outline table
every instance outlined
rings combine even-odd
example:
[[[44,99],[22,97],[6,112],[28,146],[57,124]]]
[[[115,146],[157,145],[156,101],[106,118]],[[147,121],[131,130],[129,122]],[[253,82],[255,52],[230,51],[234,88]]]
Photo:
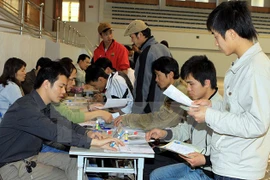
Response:
[[[77,161],[78,172],[77,175],[77,180],[82,180],[85,172],[105,172],[126,173],[132,173],[137,174],[137,179],[139,180],[143,180],[144,158],[154,158],[154,152],[151,147],[147,144],[142,144],[144,145],[128,145],[133,148],[139,147],[138,150],[130,152],[121,152],[103,151],[105,150],[100,148],[94,147],[89,148],[91,149],[86,149],[74,147],[71,147],[69,154],[72,155],[78,156]],[[125,168],[103,167],[93,167],[87,166],[87,158],[101,158],[122,159],[134,159],[135,162],[138,161],[137,166],[136,163],[135,163],[133,168]],[[140,151],[140,147],[145,150]],[[146,150],[148,151],[143,151]]]

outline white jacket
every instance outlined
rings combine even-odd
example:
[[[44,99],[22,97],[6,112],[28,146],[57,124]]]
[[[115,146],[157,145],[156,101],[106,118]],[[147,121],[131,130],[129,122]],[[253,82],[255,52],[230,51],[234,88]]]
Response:
[[[206,122],[214,131],[212,138],[211,160],[214,173],[219,175],[244,179],[258,179],[263,178],[265,173],[270,147],[269,125],[270,121],[270,60],[263,52],[258,42],[243,54],[241,58],[236,60],[235,62],[226,74],[224,82],[224,100],[219,102],[212,102],[212,108],[208,108],[206,112]]]

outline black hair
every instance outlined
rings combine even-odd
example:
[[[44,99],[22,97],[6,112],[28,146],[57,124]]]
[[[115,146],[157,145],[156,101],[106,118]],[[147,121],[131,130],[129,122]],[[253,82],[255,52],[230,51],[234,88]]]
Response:
[[[168,73],[172,72],[174,73],[174,77],[172,78],[177,79],[179,78],[179,67],[178,63],[174,58],[166,56],[163,56],[159,58],[152,63],[152,71],[157,70],[155,71],[160,71],[166,75],[166,77]]]
[[[207,79],[211,81],[211,88],[213,89],[217,87],[216,69],[215,68],[214,64],[204,55],[205,56],[193,56],[185,62],[181,68],[181,72],[180,75],[183,80],[184,80],[190,75],[192,75],[194,78],[195,79],[200,82],[203,87],[205,84],[205,80],[207,80]]]
[[[86,54],[82,54],[80,55],[79,56],[77,62],[78,63],[82,60],[83,61],[87,58],[91,59],[89,58],[91,57]]]
[[[40,88],[44,81],[47,80],[51,83],[52,87],[54,83],[54,82],[58,80],[59,76],[59,75],[63,75],[67,77],[68,79],[69,72],[58,62],[52,61],[49,65],[43,68],[41,68],[37,75],[34,86],[34,89],[36,89]]]
[[[221,35],[225,40],[225,34],[227,30],[232,29],[241,37],[250,40],[250,41],[257,40],[257,33],[254,26],[252,22],[251,14],[245,1],[225,1],[227,2],[223,2],[218,6],[209,14],[206,25],[207,25],[207,29],[210,31],[216,31],[221,34]]]
[[[5,62],[2,75],[0,77],[0,84],[3,84],[4,88],[8,83],[8,81],[11,81],[15,83],[20,86],[20,82],[17,80],[15,76],[18,70],[20,70],[24,65],[26,68],[26,63],[22,60],[18,58],[13,57],[11,58],[10,58]]]
[[[168,48],[169,48],[169,45],[167,41],[166,40],[162,40],[160,43],[164,45]]]
[[[151,29],[149,28],[147,28],[144,30],[140,32],[144,35],[142,36],[146,36],[144,37],[147,38],[151,37]],[[140,33],[138,32],[133,34],[137,35],[136,36]]]
[[[104,57],[101,57],[97,59],[94,63],[95,66],[103,68],[104,71],[107,67],[108,67],[114,71],[115,71],[115,70],[112,65],[112,63],[108,58]]]
[[[44,57],[40,57],[42,58],[39,58],[36,64],[36,68],[37,70],[39,65],[41,68],[42,68],[50,64],[52,60],[50,58]]]
[[[77,70],[73,63],[71,62],[73,62],[72,59],[68,58],[69,57],[65,57],[61,59],[58,61],[66,70],[67,70],[69,74],[68,75],[69,78],[71,74],[74,69],[75,69],[77,73]]]
[[[129,45],[124,45],[125,48],[129,51],[133,50],[132,49]]]
[[[94,82],[98,81],[99,76],[100,77],[104,77],[102,78],[108,79],[109,75],[105,73],[104,69],[95,65],[90,65],[86,70],[85,81],[88,85],[90,82]]]

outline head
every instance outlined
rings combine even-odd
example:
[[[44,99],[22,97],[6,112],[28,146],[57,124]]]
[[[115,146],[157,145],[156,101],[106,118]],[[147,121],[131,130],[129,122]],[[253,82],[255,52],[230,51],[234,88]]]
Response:
[[[9,58],[5,63],[4,65],[3,72],[0,78],[0,84],[4,84],[2,85],[5,86],[9,83],[6,81],[11,81],[19,85],[25,80],[26,72],[26,63],[22,60],[18,58],[12,57],[14,58]]]
[[[89,84],[100,91],[103,91],[105,89],[109,76],[103,69],[103,68],[93,65],[92,65],[88,67],[86,71],[85,81],[88,85]]]
[[[79,55],[77,62],[82,70],[86,70],[87,68],[90,64],[90,56],[89,56],[85,54],[80,54],[82,55]]]
[[[180,75],[183,80],[187,83],[187,91],[191,99],[195,100],[200,99],[208,99],[209,93],[217,87],[216,70],[213,63],[205,56],[193,56],[185,62],[182,66]]]
[[[95,61],[94,65],[101,68],[105,71],[106,74],[110,74],[115,71],[117,71],[113,68],[112,63],[108,58],[104,57],[101,57],[99,58]]]
[[[141,20],[133,20],[128,26],[125,31],[124,36],[130,36],[131,38],[132,43],[134,43],[137,47],[141,47],[142,44],[150,37],[151,37],[151,30],[145,22]]]
[[[100,23],[98,27],[98,32],[100,36],[100,37],[106,45],[107,44],[111,44],[112,40],[113,40],[113,36],[112,31],[113,31],[111,25],[108,23]]]
[[[227,1],[223,2],[212,11],[209,15],[207,21],[207,29],[215,35],[216,41],[216,45],[227,55],[234,53],[234,50],[238,45],[230,41],[232,39],[238,36],[244,39],[251,41],[257,40],[257,33],[252,22],[251,15],[246,2],[244,1]]]
[[[63,98],[66,91],[67,80],[69,73],[59,62],[53,62],[47,66],[43,68],[41,68],[37,75],[37,77],[34,85],[34,89],[39,93],[45,104],[52,103],[50,102],[58,103]]]
[[[73,62],[72,59],[68,58],[69,57],[65,57],[60,60],[59,61],[60,64],[65,68],[68,73],[68,80],[66,88],[67,92],[69,92],[70,91],[72,87],[74,87],[76,83],[75,82],[77,73],[77,69],[76,68],[72,62]]]
[[[164,45],[168,48],[169,48],[169,45],[167,41],[166,40],[162,40],[160,43]]]
[[[46,57],[43,57],[39,58],[36,64],[36,68],[37,72],[41,69],[39,68],[42,68],[50,64],[51,63],[51,59]]]
[[[128,51],[128,56],[131,57],[132,57],[134,52],[132,48],[128,45],[124,45],[125,47]]]
[[[160,88],[164,90],[165,89],[169,86],[174,83],[174,80],[179,78],[179,67],[177,61],[170,57],[164,56],[159,58],[155,61],[154,61],[152,65],[152,69],[156,76],[155,80]]]

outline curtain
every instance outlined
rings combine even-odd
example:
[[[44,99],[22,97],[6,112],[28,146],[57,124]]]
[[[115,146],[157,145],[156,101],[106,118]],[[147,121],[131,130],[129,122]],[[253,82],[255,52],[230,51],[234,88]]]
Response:
[[[79,0],[79,19],[78,17],[80,23],[81,22],[85,22],[85,7],[86,9],[85,4],[85,0]]]

